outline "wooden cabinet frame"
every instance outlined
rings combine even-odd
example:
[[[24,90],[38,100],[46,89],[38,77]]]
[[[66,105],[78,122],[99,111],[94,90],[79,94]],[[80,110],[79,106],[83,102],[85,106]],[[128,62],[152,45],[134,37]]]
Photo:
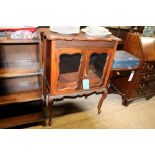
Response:
[[[49,93],[47,97],[47,101],[49,117],[49,125],[51,125],[52,111],[52,106],[53,102],[62,99],[66,97],[75,97],[84,96],[86,97],[91,94],[96,93],[102,93],[102,96],[98,104],[98,113],[102,112],[101,111],[101,108],[103,101],[107,95],[107,85],[109,76],[113,61],[115,53],[118,43],[119,39],[113,36],[109,36],[105,38],[89,38],[83,34],[66,36],[50,32],[50,33],[43,34],[44,38],[44,46],[46,43],[46,50],[44,54],[44,58],[46,61],[45,67],[49,69],[49,71],[46,70],[45,73],[47,81],[47,86],[49,90]],[[59,73],[60,71],[59,66],[60,60],[60,56],[63,54],[72,55],[76,54],[80,54],[81,58],[79,66],[78,75],[77,85],[73,88],[68,87],[67,85],[64,89],[60,89],[58,88],[58,84],[60,77]],[[101,81],[99,84],[91,86],[88,90],[83,90],[82,85],[82,84],[85,74],[88,75],[89,68],[89,64],[91,56],[91,55],[95,53],[96,54],[101,54],[106,53],[107,55],[106,61],[103,70]]]

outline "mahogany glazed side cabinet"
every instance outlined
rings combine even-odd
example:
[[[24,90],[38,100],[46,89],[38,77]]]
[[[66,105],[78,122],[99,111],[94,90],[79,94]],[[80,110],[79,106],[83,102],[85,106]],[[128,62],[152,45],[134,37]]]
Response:
[[[47,101],[49,113],[49,125],[51,124],[52,112],[52,106],[53,102],[62,99],[66,97],[73,97],[84,96],[86,97],[91,94],[96,93],[101,93],[103,94],[98,104],[98,113],[102,112],[101,111],[101,106],[103,101],[107,94],[107,87],[109,75],[112,65],[118,43],[119,39],[111,35],[106,37],[100,38],[89,37],[82,33],[75,35],[63,35],[55,33],[50,32],[44,33],[42,37],[43,41],[44,65],[44,72],[46,79],[45,79],[47,87],[47,94],[48,92]],[[102,61],[102,65],[100,67],[96,64],[98,60]]]

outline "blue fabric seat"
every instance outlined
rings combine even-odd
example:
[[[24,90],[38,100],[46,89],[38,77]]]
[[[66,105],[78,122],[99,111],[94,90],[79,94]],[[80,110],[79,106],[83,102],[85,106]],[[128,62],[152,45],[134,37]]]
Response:
[[[129,68],[127,69],[132,68],[138,67],[140,63],[140,59],[125,51],[121,50],[117,50],[116,53],[113,64],[112,68],[116,69],[117,68]]]

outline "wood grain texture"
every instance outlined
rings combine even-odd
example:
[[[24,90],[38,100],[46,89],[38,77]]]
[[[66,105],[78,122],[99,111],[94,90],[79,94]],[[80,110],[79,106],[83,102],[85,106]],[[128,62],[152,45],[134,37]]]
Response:
[[[76,88],[78,84],[78,78],[79,80],[78,76],[79,78],[78,72],[72,72],[70,73],[61,74],[60,77],[58,84],[59,83],[58,89],[66,89],[70,88],[73,89],[71,88],[75,89]]]
[[[19,93],[13,93],[8,95],[2,96],[0,96],[0,105],[9,104],[17,103],[26,102],[38,100],[42,100],[42,98],[41,91],[39,90],[33,90],[35,91],[30,91]]]
[[[30,68],[15,67],[7,68],[0,68],[0,78],[6,78],[13,77],[28,76],[37,75],[41,74],[41,71],[39,71],[37,66],[37,65]]]
[[[35,122],[43,121],[42,112],[38,112],[38,113],[29,114],[13,117],[12,117],[4,119],[0,119],[0,128],[6,128],[15,127],[19,125],[27,124]]]
[[[123,50],[124,50],[130,53],[139,58],[140,58],[141,62],[143,61],[144,57],[143,53],[142,52],[141,41],[140,43],[139,34],[137,33],[128,33],[127,36],[127,38],[126,38]]]
[[[144,56],[146,61],[155,61],[155,37],[140,37],[140,39],[142,46]]]

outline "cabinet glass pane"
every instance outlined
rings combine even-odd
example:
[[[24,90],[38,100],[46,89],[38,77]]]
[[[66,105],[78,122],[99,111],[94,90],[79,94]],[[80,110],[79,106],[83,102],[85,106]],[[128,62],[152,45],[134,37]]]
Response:
[[[102,78],[103,72],[106,62],[107,57],[108,55],[106,53],[100,54],[93,53],[90,57],[89,66],[88,74],[88,78],[90,82],[90,86],[95,85],[100,85],[102,82]]]
[[[67,54],[63,54],[60,56],[59,69],[59,80],[58,87],[59,89],[72,88],[76,88],[78,83],[79,77],[79,71],[81,56],[81,54],[75,54],[71,55]]]

